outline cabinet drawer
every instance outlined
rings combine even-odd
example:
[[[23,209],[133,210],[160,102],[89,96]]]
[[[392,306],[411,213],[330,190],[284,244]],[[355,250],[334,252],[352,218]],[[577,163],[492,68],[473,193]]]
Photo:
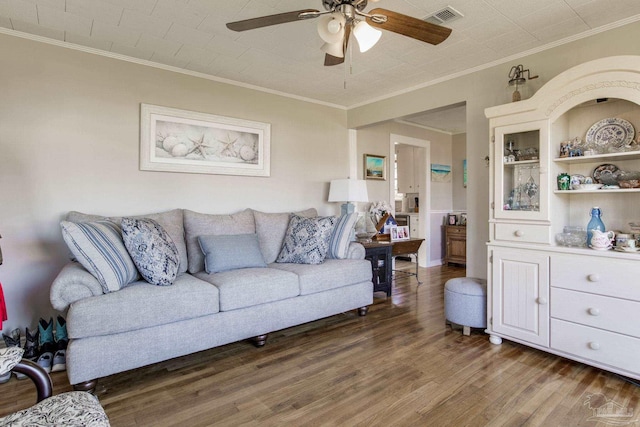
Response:
[[[447,229],[447,233],[451,235],[466,235],[466,228],[461,226],[449,226]]]
[[[553,254],[551,258],[551,286],[555,287],[575,290],[603,295],[640,301],[640,284],[636,278],[640,275],[640,260],[626,260],[584,255],[569,255]]]
[[[640,353],[640,339],[605,331],[590,327],[567,322],[561,320],[551,319],[551,347],[554,349],[632,372],[636,375],[640,375],[640,363],[637,358]]]
[[[633,336],[640,338],[640,302],[631,301],[557,288],[551,288],[551,316],[555,318]]]
[[[545,225],[497,223],[495,225],[495,239],[498,240],[528,243],[549,243],[550,227]]]

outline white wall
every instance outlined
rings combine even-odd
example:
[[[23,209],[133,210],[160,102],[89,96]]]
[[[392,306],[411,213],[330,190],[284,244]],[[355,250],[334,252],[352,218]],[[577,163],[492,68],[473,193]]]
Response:
[[[355,129],[403,116],[459,103],[466,102],[467,122],[467,152],[469,181],[467,195],[467,209],[470,221],[467,227],[467,275],[478,277],[487,277],[486,242],[489,237],[488,227],[489,209],[489,171],[483,158],[489,154],[489,125],[484,113],[485,108],[510,102],[511,92],[507,87],[508,73],[512,65],[522,64],[540,77],[527,83],[531,94],[550,79],[568,68],[596,58],[627,54],[640,55],[640,23],[636,22],[560,46],[467,75],[349,110],[348,126]]]
[[[8,36],[0,36],[0,80],[2,99],[0,106],[0,201],[0,233],[4,262],[0,271],[9,317],[2,331],[36,325],[38,317],[51,314],[48,292],[50,284],[66,260],[67,250],[60,235],[59,222],[69,210],[108,215],[141,214],[181,208],[210,213],[230,213],[248,207],[266,211],[287,211],[316,206],[321,213],[336,214],[339,205],[326,203],[329,180],[348,176],[349,164],[345,111],[287,98]],[[140,102],[271,123],[271,177],[265,178],[138,171]]]

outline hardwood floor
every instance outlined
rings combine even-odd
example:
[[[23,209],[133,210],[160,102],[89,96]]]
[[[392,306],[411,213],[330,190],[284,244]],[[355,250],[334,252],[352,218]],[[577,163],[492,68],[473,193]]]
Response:
[[[415,277],[397,277],[391,298],[377,294],[368,316],[360,317],[353,311],[271,334],[264,348],[256,348],[249,342],[239,342],[99,380],[97,394],[113,426],[232,426],[241,425],[278,426],[355,425],[396,426],[575,426],[640,425],[640,388],[613,374],[506,341],[500,346],[491,345],[482,330],[474,330],[468,338],[445,324],[443,309],[443,284],[450,278],[466,275],[460,267],[435,267],[419,271],[424,285],[417,287]],[[36,398],[31,382],[13,379],[0,387],[0,416],[30,405]],[[609,401],[625,410],[630,419],[608,417],[594,409]],[[65,373],[53,373],[54,394],[70,390]],[[207,334],[215,331],[195,330],[184,334]],[[124,351],[144,351],[133,344]]]

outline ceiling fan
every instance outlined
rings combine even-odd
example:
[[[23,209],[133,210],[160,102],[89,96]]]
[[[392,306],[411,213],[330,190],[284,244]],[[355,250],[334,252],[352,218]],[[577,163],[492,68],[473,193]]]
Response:
[[[227,23],[226,26],[232,31],[244,31],[306,19],[319,18],[318,27],[319,35],[325,42],[321,49],[326,53],[324,66],[329,66],[343,63],[350,37],[353,32],[361,52],[365,52],[376,44],[382,33],[375,28],[383,29],[431,44],[436,45],[447,39],[452,30],[448,28],[437,25],[406,15],[380,8],[371,9],[368,13],[363,11],[368,4],[368,0],[321,0],[325,10],[306,9]]]

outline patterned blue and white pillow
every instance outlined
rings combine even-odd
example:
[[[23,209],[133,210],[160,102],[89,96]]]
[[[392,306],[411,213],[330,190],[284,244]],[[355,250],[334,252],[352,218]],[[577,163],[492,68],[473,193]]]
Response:
[[[341,216],[338,220],[331,237],[328,252],[326,257],[332,259],[343,259],[347,258],[349,249],[350,242],[352,241],[353,232],[358,218],[358,214],[355,212]]]
[[[162,227],[156,221],[146,218],[141,219],[129,218],[123,218],[121,224],[124,243],[139,272],[146,281],[152,284],[162,286],[172,285],[178,273],[180,258],[178,250],[172,239]]]
[[[62,235],[67,245],[79,263],[100,282],[104,293],[116,291],[139,278],[138,272],[123,242],[120,228],[117,224],[107,220],[102,220],[93,222],[77,223],[65,221],[61,222]]]
[[[282,263],[315,264],[321,264],[324,260],[329,247],[329,243],[336,221],[336,217],[318,217],[308,218],[292,214],[285,237],[282,248],[275,262]]]

